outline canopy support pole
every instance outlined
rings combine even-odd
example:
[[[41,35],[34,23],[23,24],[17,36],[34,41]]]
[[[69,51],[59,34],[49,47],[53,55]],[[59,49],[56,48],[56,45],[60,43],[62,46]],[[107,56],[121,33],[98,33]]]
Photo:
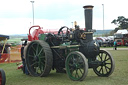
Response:
[[[7,37],[5,41],[4,39],[4,45],[2,51],[1,55],[2,54],[3,54],[5,47],[6,41],[7,43]]]

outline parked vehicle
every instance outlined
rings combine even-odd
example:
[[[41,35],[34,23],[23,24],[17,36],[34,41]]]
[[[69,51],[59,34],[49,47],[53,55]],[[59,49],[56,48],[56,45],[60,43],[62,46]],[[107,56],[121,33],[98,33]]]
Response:
[[[94,40],[98,40],[96,41],[98,42],[100,46],[106,47],[110,46],[109,47],[113,46],[113,38],[109,37],[98,37]]]
[[[125,30],[118,30],[114,35],[114,40],[117,41],[117,45],[119,46],[124,45],[122,46],[126,45],[126,44],[128,41],[128,30],[124,29]]]

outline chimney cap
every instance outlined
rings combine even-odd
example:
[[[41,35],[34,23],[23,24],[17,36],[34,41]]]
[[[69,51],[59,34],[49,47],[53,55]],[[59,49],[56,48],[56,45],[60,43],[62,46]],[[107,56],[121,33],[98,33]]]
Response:
[[[83,8],[87,9],[91,9],[95,6],[89,5],[85,5],[87,6],[83,6]]]

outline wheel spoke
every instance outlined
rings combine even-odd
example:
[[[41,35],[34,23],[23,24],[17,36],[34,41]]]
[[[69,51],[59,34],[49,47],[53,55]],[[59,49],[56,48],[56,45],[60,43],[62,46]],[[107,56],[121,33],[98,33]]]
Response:
[[[85,61],[81,62],[78,64],[78,68],[84,68],[85,64],[84,66],[84,62]]]
[[[110,70],[112,68],[110,68],[106,66],[104,67]]]
[[[98,55],[100,59],[101,62],[102,60],[102,54],[104,53],[101,53]],[[98,58],[98,57],[97,56],[97,58]]]
[[[43,50],[43,47],[37,55],[39,56],[42,52]]]
[[[35,56],[36,54],[35,55],[36,50],[31,50],[33,49],[29,50],[29,55],[32,54]],[[32,48],[34,49],[33,45]],[[32,52],[31,53],[31,51],[32,51]]]
[[[31,46],[34,51],[36,52],[35,48],[32,46]]]
[[[75,77],[78,78],[79,78],[78,69],[76,69],[76,72]]]
[[[108,59],[104,60],[105,63],[107,61],[110,60],[110,56]]]
[[[44,70],[45,64],[46,63],[41,62],[41,68],[40,68],[42,72]]]
[[[105,61],[107,57],[107,53],[105,56],[104,62]]]
[[[28,57],[34,58],[34,56],[29,54],[28,53]]]
[[[103,57],[103,53],[101,53],[101,62],[103,59],[102,60]]]
[[[76,64],[79,64],[80,60],[79,58],[81,57],[77,56],[76,60]]]
[[[71,67],[73,67],[73,64],[69,63],[68,65]]]
[[[102,68],[102,66],[99,71],[99,74],[101,72]]]
[[[84,73],[80,70],[82,69],[79,69],[80,73],[82,74]]]
[[[112,64],[110,63],[104,63],[107,64]]]
[[[37,44],[36,51],[36,55],[38,55],[39,45],[40,44]]]
[[[35,62],[29,66],[31,66],[31,67],[38,63],[39,62]]]
[[[77,70],[75,70],[76,72],[75,73],[75,77],[77,77]]]
[[[37,60],[33,59],[32,62],[36,61]]]
[[[41,68],[37,67],[36,68],[36,73],[38,74],[39,73],[39,69]]]
[[[108,72],[107,67],[105,65],[105,69],[108,74]]]
[[[73,70],[73,68],[69,68],[71,75],[73,75],[74,68]]]
[[[101,66],[102,70],[102,74],[104,74],[103,67],[104,66]]]
[[[75,64],[75,61],[74,54],[72,58],[73,58],[73,64]]]

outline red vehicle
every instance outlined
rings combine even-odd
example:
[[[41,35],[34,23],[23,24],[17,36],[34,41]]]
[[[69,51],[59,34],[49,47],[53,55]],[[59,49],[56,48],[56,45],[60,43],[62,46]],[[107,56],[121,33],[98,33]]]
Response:
[[[128,30],[118,30],[114,35],[114,40],[118,41],[117,42],[118,47],[119,46],[123,45],[127,45],[128,41]]]
[[[8,52],[7,47],[8,49],[9,45],[6,45],[6,42],[9,38],[9,36],[4,35],[0,35],[0,41],[1,41],[0,44],[0,63],[6,62],[5,61],[8,59],[9,55],[8,57]],[[0,85],[5,85],[6,83],[6,77],[5,73],[3,69],[0,69]],[[1,43],[3,40],[4,42],[5,43]]]

